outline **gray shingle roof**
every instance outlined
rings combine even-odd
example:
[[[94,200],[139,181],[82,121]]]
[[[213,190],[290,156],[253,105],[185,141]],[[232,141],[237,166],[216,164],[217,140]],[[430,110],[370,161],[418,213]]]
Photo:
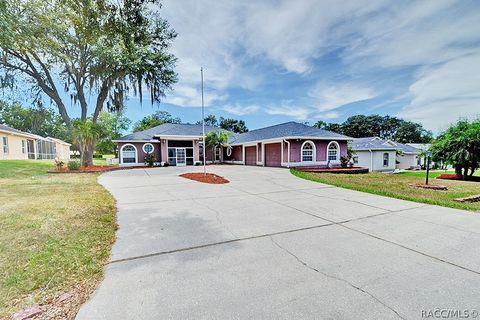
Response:
[[[368,137],[366,138],[358,138],[353,140],[352,145],[352,150],[399,150],[405,153],[414,153],[416,154],[421,152],[421,150],[411,146],[395,142],[394,141],[394,145],[387,144],[388,140],[384,140],[377,137]]]
[[[239,144],[270,139],[294,137],[322,138],[344,140],[352,140],[349,137],[322,129],[318,129],[307,125],[295,122],[289,122],[254,130],[234,136],[229,140],[229,144]]]
[[[9,132],[17,134],[34,138],[39,137],[39,136],[25,132],[15,129],[3,124],[0,124],[0,130]]]
[[[388,145],[385,145],[386,140],[382,140],[375,137],[368,137],[366,138],[358,138],[353,140],[352,145],[352,149],[355,150],[397,150],[397,147]]]
[[[181,136],[202,136],[202,125],[190,124],[175,124],[167,123],[146,130],[129,134],[120,138],[115,140],[137,140],[141,141],[148,140],[152,140],[154,136],[163,136],[161,135],[170,136],[174,135]],[[220,128],[212,126],[205,126],[205,132],[208,133],[212,131],[220,130]]]
[[[397,143],[397,146],[402,152],[407,153],[419,154],[422,150],[406,144]]]

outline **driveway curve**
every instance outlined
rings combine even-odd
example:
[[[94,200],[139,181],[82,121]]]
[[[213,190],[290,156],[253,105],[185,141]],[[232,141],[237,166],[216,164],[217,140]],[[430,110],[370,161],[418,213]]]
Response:
[[[377,319],[421,319],[438,310],[469,312],[471,317],[480,309],[480,215],[470,212],[410,202],[338,188],[297,178],[284,169],[226,165],[208,167],[208,171],[221,175],[230,180],[229,184],[219,185],[204,184],[178,177],[180,173],[201,171],[200,167],[137,169],[111,172],[101,175],[99,180],[117,199],[119,229],[103,282],[77,315],[77,319]]]

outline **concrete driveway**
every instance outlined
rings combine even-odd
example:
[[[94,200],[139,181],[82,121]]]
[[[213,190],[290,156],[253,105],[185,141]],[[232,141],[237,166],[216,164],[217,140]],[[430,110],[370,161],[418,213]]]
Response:
[[[480,215],[464,211],[414,203],[337,188],[296,178],[286,169],[236,166],[210,166],[207,170],[224,176],[232,182],[225,185],[208,185],[177,177],[182,172],[202,171],[199,167],[141,169],[109,172],[98,179],[117,198],[119,230],[105,277],[99,288],[79,312],[77,319],[389,319],[421,319],[444,310],[468,312],[471,319],[480,308]]]

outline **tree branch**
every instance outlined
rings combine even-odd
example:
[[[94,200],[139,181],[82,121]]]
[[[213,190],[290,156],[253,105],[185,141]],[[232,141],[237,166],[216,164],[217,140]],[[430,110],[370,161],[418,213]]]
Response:
[[[109,87],[108,82],[109,84],[109,80],[108,78],[103,81],[97,100],[96,105],[93,116],[93,121],[96,122],[98,118],[99,114],[103,107],[103,105],[108,95]]]

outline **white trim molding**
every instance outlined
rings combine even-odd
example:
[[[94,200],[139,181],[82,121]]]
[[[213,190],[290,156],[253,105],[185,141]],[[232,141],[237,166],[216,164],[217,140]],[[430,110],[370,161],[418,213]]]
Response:
[[[315,163],[316,161],[316,146],[314,142],[310,140],[307,140],[302,143],[300,151],[300,159],[302,163]],[[304,155],[303,154],[304,148],[306,144],[308,144],[312,146],[312,161],[304,161],[303,158]],[[328,150],[328,147],[327,148]]]
[[[134,148],[135,152],[135,164],[138,163],[138,151],[136,147],[132,144],[127,143],[129,144],[124,144],[120,149],[119,155],[120,163],[120,164],[124,164],[123,157],[123,149],[127,146],[132,146]],[[134,163],[129,162],[127,163],[125,163],[126,165],[130,165]]]
[[[338,142],[336,141],[330,141],[330,143],[328,143],[326,150],[326,158],[327,162],[330,161],[330,163],[334,163],[334,161],[338,161],[339,162],[341,154],[340,146]],[[336,159],[334,160],[329,160],[329,149],[332,144],[335,144],[336,146]]]
[[[153,154],[155,150],[155,148],[153,144],[151,143],[144,143],[142,147],[143,152],[146,154]],[[151,146],[152,148],[151,152],[147,152],[145,149],[146,146]]]

